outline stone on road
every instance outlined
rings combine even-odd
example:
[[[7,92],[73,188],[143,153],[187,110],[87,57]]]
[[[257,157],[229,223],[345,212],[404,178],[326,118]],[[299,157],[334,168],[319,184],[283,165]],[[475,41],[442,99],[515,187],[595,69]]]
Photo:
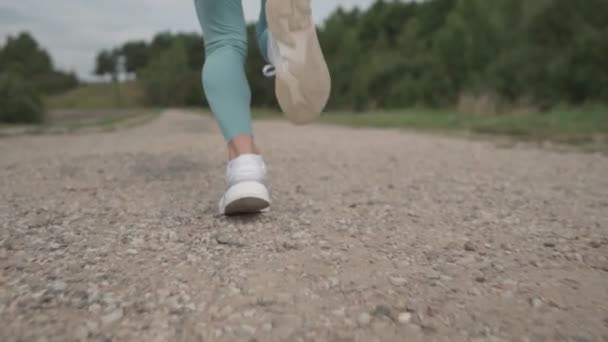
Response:
[[[490,142],[390,130],[355,129],[318,125],[295,127],[280,121],[256,122],[257,138],[269,166],[274,204],[270,212],[256,217],[224,218],[215,216],[217,201],[222,193],[226,151],[212,118],[170,110],[154,121],[138,127],[103,133],[20,136],[0,138],[0,341],[67,341],[78,340],[147,341],[335,341],[464,341],[483,340],[546,341],[573,340],[602,341],[608,339],[608,158],[602,155],[571,152],[561,153],[525,146],[499,148]]]

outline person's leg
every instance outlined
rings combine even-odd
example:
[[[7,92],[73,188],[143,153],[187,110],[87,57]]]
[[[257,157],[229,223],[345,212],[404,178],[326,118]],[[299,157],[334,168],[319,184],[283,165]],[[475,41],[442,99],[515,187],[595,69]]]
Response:
[[[270,204],[269,194],[265,184],[266,169],[263,159],[258,154],[253,141],[250,110],[251,94],[244,66],[247,53],[247,35],[241,0],[194,0],[201,25],[205,44],[206,60],[203,69],[202,80],[207,99],[228,144],[230,161],[226,173],[226,191],[220,200],[219,209],[221,214],[232,214],[255,213],[267,208]]]
[[[262,55],[266,62],[270,62],[268,55],[268,25],[266,17],[266,0],[261,0],[261,8],[258,21],[256,27],[256,34],[258,46]]]
[[[258,41],[263,54],[272,67],[264,69],[265,75],[275,75],[275,91],[279,105],[288,118],[294,123],[299,124],[308,123],[319,117],[329,98],[331,87],[331,78],[318,39],[315,25],[312,17],[311,0],[264,0],[257,33]]]
[[[195,0],[196,11],[203,31],[206,59],[202,75],[203,84],[207,99],[225,138],[229,146],[229,158],[233,159],[242,154],[258,153],[253,141],[250,110],[251,94],[244,66],[247,53],[247,35],[241,0]]]

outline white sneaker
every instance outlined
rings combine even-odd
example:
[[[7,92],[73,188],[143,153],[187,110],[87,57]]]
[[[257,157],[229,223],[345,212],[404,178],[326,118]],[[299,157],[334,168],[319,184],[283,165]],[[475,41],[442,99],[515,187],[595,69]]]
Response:
[[[273,67],[265,68],[264,74],[276,74],[275,85],[275,90],[279,105],[290,121],[296,124],[303,124],[311,122],[320,116],[329,98],[331,87],[330,75],[317,36],[316,28],[313,21],[310,0],[267,0],[266,9],[268,25],[268,56]]]
[[[228,163],[226,174],[226,182],[227,190],[221,199],[219,205],[219,213],[223,215],[235,215],[242,214],[257,213],[262,211],[270,206],[269,192],[265,184],[266,178],[266,166],[261,156],[252,154],[246,154],[238,157]]]

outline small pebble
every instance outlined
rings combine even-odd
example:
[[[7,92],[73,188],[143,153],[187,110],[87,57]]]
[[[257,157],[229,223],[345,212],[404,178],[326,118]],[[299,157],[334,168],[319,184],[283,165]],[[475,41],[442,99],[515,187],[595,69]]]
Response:
[[[384,316],[390,318],[391,318],[391,310],[388,306],[384,305],[377,305],[372,314],[373,316],[380,317]]]
[[[389,279],[390,283],[395,286],[399,287],[403,286],[407,284],[407,279],[406,279],[402,277],[394,276],[390,276]]]
[[[255,315],[256,311],[255,309],[252,309],[245,311],[243,314],[244,317],[249,318],[253,317]]]
[[[365,312],[364,312],[360,314],[357,319],[358,324],[363,327],[369,325],[372,319],[371,315],[369,313]]]
[[[476,262],[475,256],[471,254],[468,254],[468,255],[458,260],[457,263],[460,265],[468,265],[473,263]]]
[[[342,308],[338,309],[334,310],[333,309],[332,314],[336,316],[341,317],[345,316],[345,308]]]
[[[594,240],[589,243],[589,245],[593,248],[598,248],[602,246],[600,245],[602,245],[600,241]]]
[[[530,299],[530,305],[534,308],[539,308],[543,303],[541,299],[537,297],[534,297]]]
[[[339,286],[340,282],[338,278],[334,277],[329,277],[328,280],[331,287],[334,288],[338,286]]]
[[[466,292],[469,294],[474,296],[478,296],[482,295],[482,292],[476,287],[472,287]]]
[[[88,311],[94,314],[96,314],[100,312],[101,310],[101,306],[99,304],[95,303],[91,305],[90,305],[88,309]]]
[[[62,281],[56,281],[53,285],[53,289],[57,291],[62,291],[66,289],[68,284]]]
[[[95,333],[97,332],[99,328],[99,324],[97,322],[93,321],[88,321],[85,323],[87,328],[90,332]]]
[[[243,324],[242,326],[241,324],[241,329],[246,333],[252,335],[256,333],[256,328],[249,325]]]
[[[412,318],[412,314],[409,312],[401,312],[398,317],[398,321],[403,324],[405,324],[410,323],[410,322]]]
[[[467,251],[471,252],[476,250],[476,248],[474,244],[470,241],[466,241],[468,242],[465,242],[464,247],[465,251]]]
[[[121,307],[108,314],[102,317],[101,320],[104,325],[108,325],[114,323],[118,321],[123,318],[124,313]]]
[[[499,272],[504,272],[505,270],[506,269],[502,266],[498,264],[494,264],[496,263],[492,264],[492,265],[496,271],[497,270]]]

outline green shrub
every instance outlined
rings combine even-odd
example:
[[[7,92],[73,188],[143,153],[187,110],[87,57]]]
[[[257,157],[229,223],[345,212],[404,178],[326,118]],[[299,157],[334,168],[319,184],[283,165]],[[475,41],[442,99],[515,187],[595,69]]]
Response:
[[[35,91],[45,95],[57,94],[71,89],[76,87],[79,82],[77,76],[72,72],[66,72],[55,69],[53,62],[48,52],[42,47],[38,43],[28,32],[23,32],[15,36],[8,36],[5,44],[0,47],[0,73],[8,73],[17,74],[24,78],[30,84],[35,87]]]
[[[199,81],[199,72],[191,70],[188,64],[188,59],[187,52],[182,42],[176,41],[171,47],[153,58],[148,66],[142,70],[140,78],[143,84],[146,99],[149,104],[164,106],[184,106],[190,104],[187,102],[193,98],[192,90],[197,88]],[[200,95],[195,97],[200,99]]]
[[[19,75],[12,73],[0,73],[0,122],[7,123],[41,123],[44,119],[44,109],[40,97],[26,81]]]

